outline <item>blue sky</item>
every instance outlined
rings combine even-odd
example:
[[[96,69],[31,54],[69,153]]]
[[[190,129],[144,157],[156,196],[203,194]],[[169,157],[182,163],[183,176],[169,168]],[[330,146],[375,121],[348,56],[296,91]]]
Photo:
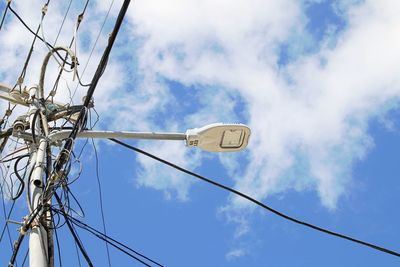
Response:
[[[400,166],[397,161],[400,142],[399,98],[400,83],[398,63],[400,58],[399,19],[400,4],[394,0],[373,1],[319,0],[223,1],[178,0],[166,3],[158,0],[132,1],[104,74],[95,93],[95,107],[101,118],[95,129],[143,131],[181,131],[215,122],[240,122],[248,124],[253,131],[248,150],[235,154],[216,154],[185,148],[181,142],[147,141],[128,141],[135,145],[215,180],[244,192],[293,217],[400,252],[400,216],[397,211]],[[107,230],[109,235],[167,266],[398,266],[398,258],[293,224],[209,185],[106,141],[98,141],[96,145],[99,155],[100,177]],[[13,84],[18,76],[32,38],[12,15],[8,13],[0,38],[4,47],[0,53],[5,63],[0,68],[1,83]],[[101,231],[102,226],[93,148],[90,143],[84,150],[82,176],[70,187],[85,210],[84,221]],[[81,72],[85,65],[111,1],[92,1],[78,33],[77,53]],[[115,1],[83,78],[88,82],[96,67],[122,1]],[[80,230],[80,235],[95,266],[108,266],[104,243]],[[44,23],[46,37],[53,41],[60,25],[67,6],[51,2]],[[59,229],[63,266],[80,266],[76,249],[67,228]],[[83,7],[83,1],[73,1],[57,44],[69,44],[76,17]],[[38,23],[42,1],[33,1],[29,4],[11,3],[32,28]],[[38,42],[24,82],[28,85],[37,83],[40,65],[47,49]],[[141,266],[124,255],[110,247],[111,266]],[[66,74],[56,98],[64,102],[69,100],[68,86],[73,89],[77,83]],[[5,265],[12,253],[7,235],[0,245],[0,259]],[[25,200],[21,197],[12,216],[15,221],[26,215]],[[50,65],[46,82],[51,83],[58,66]],[[79,87],[72,101],[79,103],[86,90]],[[12,241],[17,237],[14,224],[10,228]],[[26,248],[26,241],[17,260],[22,261]],[[6,211],[12,204],[6,200]],[[21,108],[15,112],[27,112]],[[78,150],[83,141],[76,144]],[[4,100],[0,106],[5,110]]]

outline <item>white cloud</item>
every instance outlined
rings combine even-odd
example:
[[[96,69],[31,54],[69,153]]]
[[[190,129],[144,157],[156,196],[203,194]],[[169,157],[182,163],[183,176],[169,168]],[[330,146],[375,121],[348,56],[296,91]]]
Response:
[[[124,44],[112,51],[117,58],[112,58],[95,95],[96,106],[102,114],[103,127],[128,130],[182,130],[190,123],[204,124],[216,120],[235,121],[244,116],[252,129],[252,137],[247,156],[248,165],[241,171],[234,156],[219,155],[220,160],[233,176],[239,172],[245,177],[234,181],[237,188],[261,199],[269,195],[289,189],[302,190],[316,189],[324,206],[335,208],[339,197],[346,192],[346,187],[351,177],[352,164],[363,157],[374,142],[368,134],[368,121],[384,109],[387,102],[398,98],[400,90],[400,77],[398,68],[400,39],[397,32],[400,27],[399,4],[396,0],[371,1],[340,1],[334,8],[347,19],[346,27],[335,39],[335,46],[327,45],[331,36],[324,36],[320,50],[312,54],[300,54],[284,66],[278,66],[280,47],[290,41],[309,41],[305,24],[307,20],[304,10],[304,1],[289,0],[275,1],[178,0],[171,2],[156,0],[141,0],[133,2],[128,13],[131,25],[125,24],[130,33],[120,33],[119,40],[124,37]],[[11,84],[15,82],[28,49],[32,37],[13,17],[8,17],[6,26],[0,35],[2,46],[0,56],[7,59],[0,67],[3,81]],[[191,183],[160,169],[156,163],[140,158],[139,162],[143,168],[138,184],[177,193],[179,198],[186,199]],[[177,101],[169,90],[166,80],[176,81],[194,90],[202,90],[198,97],[201,109],[177,120],[167,117],[170,113],[167,106]],[[82,69],[110,2],[102,2],[100,6],[89,9],[95,16],[86,15],[80,31],[78,51]],[[157,144],[145,146],[157,154],[169,158],[173,156],[177,163],[194,169],[200,164],[201,154],[183,150],[174,143],[167,143],[160,148]],[[26,79],[26,84],[37,83],[40,63],[47,49],[38,43]],[[30,25],[37,25],[40,14],[27,16],[39,7],[37,0],[22,5],[13,2]],[[49,12],[45,22],[46,35],[54,38],[58,29],[48,24],[61,22],[63,14],[61,9],[51,5],[56,12]],[[103,33],[85,77],[92,76],[107,40]],[[68,40],[76,18],[72,16],[67,19],[62,41]],[[154,114],[161,114],[173,126],[159,125]],[[68,91],[65,86],[60,91],[59,99],[68,97]],[[114,18],[121,1],[116,1],[111,14]],[[75,101],[80,102],[84,89],[76,95]],[[57,72],[49,68],[49,78]],[[244,103],[236,101],[238,95]],[[245,109],[238,115],[237,109]]]
[[[246,253],[243,249],[235,249],[230,251],[225,255],[227,256],[225,256],[228,261],[231,261],[237,258],[243,257]]]
[[[141,164],[142,168],[138,173],[137,182],[138,186],[144,186],[153,188],[164,191],[166,198],[176,197],[180,200],[184,201],[188,199],[189,190],[191,185],[196,180],[190,179],[179,173],[175,174],[171,174],[171,167],[165,165],[150,158],[140,155],[136,160]],[[146,144],[143,142],[141,146],[143,149],[160,157],[166,159],[173,157],[173,162],[179,165],[191,169],[193,169],[200,165],[199,157],[199,153],[194,150],[189,152],[182,149],[183,145],[181,141],[177,142],[160,142],[162,143],[152,141],[151,143]],[[170,195],[174,192],[174,196]]]
[[[154,1],[137,1],[130,11],[136,36],[140,37],[141,45],[138,51],[138,63],[140,71],[152,77],[159,77],[177,81],[187,86],[202,87],[215,86],[227,93],[238,93],[245,101],[246,114],[253,133],[249,151],[249,163],[244,179],[236,182],[236,187],[258,198],[264,198],[270,194],[293,188],[297,190],[315,188],[325,206],[334,209],[341,194],[346,193],[346,187],[351,177],[352,164],[363,157],[374,142],[368,134],[368,122],[390,100],[398,98],[400,90],[398,63],[400,58],[399,45],[400,39],[396,33],[400,26],[399,10],[400,6],[396,1],[343,2],[335,8],[337,12],[345,12],[347,20],[346,28],[336,37],[337,41],[333,47],[325,45],[314,54],[301,55],[284,67],[278,65],[280,46],[295,35],[307,35],[302,1],[182,1],[166,2]],[[211,112],[200,115],[200,119],[226,110],[211,100],[203,109]],[[293,171],[300,164],[307,170]],[[211,91],[204,90],[204,95],[214,95]],[[236,115],[231,113],[228,117],[235,119]],[[297,178],[288,177],[288,172]],[[195,118],[195,114],[191,114],[189,118]],[[320,40],[322,44],[328,40]]]

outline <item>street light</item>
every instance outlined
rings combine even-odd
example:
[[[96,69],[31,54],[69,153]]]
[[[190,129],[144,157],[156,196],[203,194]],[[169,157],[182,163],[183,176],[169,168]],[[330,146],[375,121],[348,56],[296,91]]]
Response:
[[[79,132],[77,135],[78,138],[98,138],[102,139],[111,138],[153,140],[171,140],[169,141],[184,140],[187,147],[197,147],[210,152],[236,152],[245,149],[248,143],[250,135],[250,128],[243,124],[235,124],[215,123],[199,128],[189,129],[184,133],[171,133],[149,132],[138,132],[116,131],[96,131],[90,130]],[[48,134],[48,139],[54,142],[60,141],[69,137],[71,130],[62,130]],[[29,135],[25,135],[25,138],[29,138]]]
[[[200,128],[190,129],[186,131],[186,145],[190,147],[198,147],[210,152],[234,152],[242,150],[247,146],[249,139],[251,131],[246,125],[240,124],[236,124],[214,123]]]

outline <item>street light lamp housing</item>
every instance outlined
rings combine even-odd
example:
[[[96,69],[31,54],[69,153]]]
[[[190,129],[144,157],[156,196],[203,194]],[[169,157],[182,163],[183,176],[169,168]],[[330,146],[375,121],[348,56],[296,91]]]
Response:
[[[190,147],[198,147],[204,150],[211,152],[234,152],[242,150],[247,146],[251,132],[249,127],[243,124],[235,124],[215,123],[199,128],[190,129],[186,131],[186,145]]]

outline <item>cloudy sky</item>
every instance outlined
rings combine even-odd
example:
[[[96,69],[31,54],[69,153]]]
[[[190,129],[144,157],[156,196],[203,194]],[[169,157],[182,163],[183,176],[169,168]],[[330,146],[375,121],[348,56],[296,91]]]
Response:
[[[241,122],[250,126],[252,133],[248,149],[240,153],[216,154],[185,148],[181,142],[129,141],[139,147],[239,190],[300,219],[396,250],[400,250],[400,217],[398,210],[400,182],[398,161],[400,142],[399,98],[400,94],[400,2],[396,0],[230,0],[138,0],[132,2],[112,52],[107,68],[94,94],[95,107],[101,119],[94,128],[108,130],[156,131],[178,132],[216,122]],[[108,234],[168,266],[394,266],[399,261],[394,257],[294,225],[229,194],[113,144],[101,141],[96,144],[100,159],[100,176]],[[122,1],[91,1],[77,34],[76,52],[83,82],[90,82],[105,46]],[[13,86],[19,76],[33,37],[9,11],[0,34],[1,49],[0,82]],[[75,0],[61,4],[57,1],[50,2],[40,35],[53,44],[67,46],[73,36],[77,15],[82,11],[85,1]],[[85,221],[101,230],[97,181],[95,177],[95,156],[92,146],[87,146],[84,153],[84,170],[80,179],[71,187],[86,211]],[[44,1],[13,1],[11,5],[32,29],[37,29]],[[61,81],[56,97],[59,101],[79,103],[86,91],[78,85],[72,74],[66,74]],[[38,82],[41,63],[47,49],[42,43],[37,42],[23,83],[28,86]],[[108,266],[104,243],[82,233],[82,238],[96,266]],[[79,266],[74,245],[67,229],[61,229],[62,260],[69,266]],[[111,249],[111,263],[115,266],[134,266],[130,259]],[[0,253],[2,261],[12,255],[8,242],[2,240]],[[55,62],[48,66],[47,81],[50,85],[59,69]],[[16,217],[25,215],[25,203],[20,199]],[[0,5],[1,11],[5,9],[4,0]],[[3,101],[1,105],[4,111],[7,103]],[[13,112],[26,112],[21,108]]]

